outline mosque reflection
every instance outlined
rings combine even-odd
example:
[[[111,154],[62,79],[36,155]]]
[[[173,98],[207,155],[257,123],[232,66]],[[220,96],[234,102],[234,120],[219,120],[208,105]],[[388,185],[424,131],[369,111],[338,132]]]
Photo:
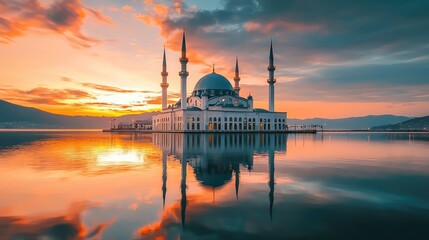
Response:
[[[252,171],[254,154],[267,154],[268,158],[268,162],[269,212],[271,220],[274,202],[275,180],[275,152],[286,152],[287,148],[287,134],[179,134],[159,133],[153,135],[153,143],[161,148],[162,154],[162,183],[163,208],[165,205],[165,199],[167,192],[167,157],[171,156],[180,161],[181,165],[181,179],[180,183],[181,195],[181,222],[183,229],[185,225],[187,202],[187,188],[186,181],[188,163],[193,169],[196,180],[200,183],[202,187],[213,189],[213,195],[215,190],[223,186],[234,178],[235,182],[235,192],[237,200],[239,196],[240,174],[240,169],[247,169],[247,171]]]

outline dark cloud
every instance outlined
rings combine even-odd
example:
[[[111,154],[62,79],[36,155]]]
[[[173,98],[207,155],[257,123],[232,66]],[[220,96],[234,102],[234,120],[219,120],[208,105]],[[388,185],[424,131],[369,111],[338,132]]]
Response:
[[[427,89],[429,89],[429,69],[425,63],[401,63],[400,64],[380,65],[381,64],[367,65],[325,67],[317,71],[298,78],[294,81],[276,83],[276,99],[280,100],[301,101],[329,101],[334,102],[338,101],[359,102],[429,102],[429,95]],[[267,100],[268,85],[254,85],[242,84],[243,88],[251,92],[255,99],[263,100]]]
[[[0,0],[0,29],[0,41],[6,43],[21,35],[30,28],[36,28],[48,30],[64,35],[74,46],[87,47],[91,47],[92,45],[100,42],[100,40],[88,36],[82,33],[82,26],[88,12],[98,20],[107,23],[112,24],[112,22],[99,11],[90,8],[83,5],[80,0],[57,0],[47,7],[43,6],[38,0],[20,0],[16,1]]]
[[[215,10],[195,9],[184,5],[182,14],[163,18],[155,13],[152,17],[166,39],[166,46],[178,52],[180,45],[180,30],[186,26],[188,48],[192,53],[189,58],[191,63],[200,63],[208,65],[214,59],[221,60],[223,65],[230,66],[229,70],[221,73],[232,72],[234,55],[239,54],[242,73],[256,77],[265,85],[269,40],[273,39],[274,45],[277,83],[276,90],[282,100],[369,101],[429,101],[424,89],[429,85],[429,30],[429,14],[426,13],[429,8],[429,2],[420,0],[404,1],[369,1],[347,1],[337,0],[321,1],[299,0],[224,0]],[[253,86],[251,92],[261,94],[255,99],[267,99],[266,91],[258,86]],[[243,76],[241,83],[246,85],[246,78]],[[287,83],[292,78],[297,81]]]

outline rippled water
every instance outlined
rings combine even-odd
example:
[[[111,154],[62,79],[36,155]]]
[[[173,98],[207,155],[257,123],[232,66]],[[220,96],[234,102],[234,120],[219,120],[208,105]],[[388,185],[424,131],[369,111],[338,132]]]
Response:
[[[0,239],[244,239],[426,239],[429,235],[429,134],[395,134],[327,133],[314,135],[204,134],[115,134],[96,132],[0,132]]]

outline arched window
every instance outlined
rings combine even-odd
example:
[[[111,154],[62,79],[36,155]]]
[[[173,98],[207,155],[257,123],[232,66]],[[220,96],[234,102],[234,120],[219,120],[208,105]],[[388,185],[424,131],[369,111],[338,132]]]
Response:
[[[242,120],[241,116],[239,119],[239,122],[243,121]]]
[[[236,116],[234,119],[235,123],[237,120]]]
[[[227,117],[226,118],[225,116],[224,121],[227,121]]]
[[[212,117],[210,117],[209,120],[209,122],[212,122]]]
[[[197,117],[197,121],[200,121],[200,119],[201,118]]]
[[[230,117],[229,121],[232,121],[232,117]]]

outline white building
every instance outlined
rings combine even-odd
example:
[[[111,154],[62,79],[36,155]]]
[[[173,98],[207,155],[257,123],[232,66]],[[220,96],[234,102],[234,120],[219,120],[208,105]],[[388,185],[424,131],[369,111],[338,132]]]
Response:
[[[274,73],[275,70],[272,43],[270,47],[269,66],[268,65],[269,77],[267,81],[269,85],[269,111],[261,109],[253,108],[253,96],[244,97],[240,96],[238,59],[236,60],[235,75],[234,80],[235,84],[233,88],[230,81],[220,74],[217,74],[213,67],[213,72],[202,77],[195,86],[191,96],[186,95],[186,88],[188,74],[187,69],[186,45],[185,34],[183,32],[182,49],[182,54],[180,59],[181,67],[179,74],[181,78],[181,98],[176,104],[167,106],[167,89],[169,85],[167,82],[168,71],[167,73],[165,50],[164,48],[162,79],[161,87],[162,89],[162,112],[158,115],[152,118],[153,131],[164,132],[270,132],[286,131],[287,127],[287,116],[285,112],[274,112],[274,82],[275,84]]]

